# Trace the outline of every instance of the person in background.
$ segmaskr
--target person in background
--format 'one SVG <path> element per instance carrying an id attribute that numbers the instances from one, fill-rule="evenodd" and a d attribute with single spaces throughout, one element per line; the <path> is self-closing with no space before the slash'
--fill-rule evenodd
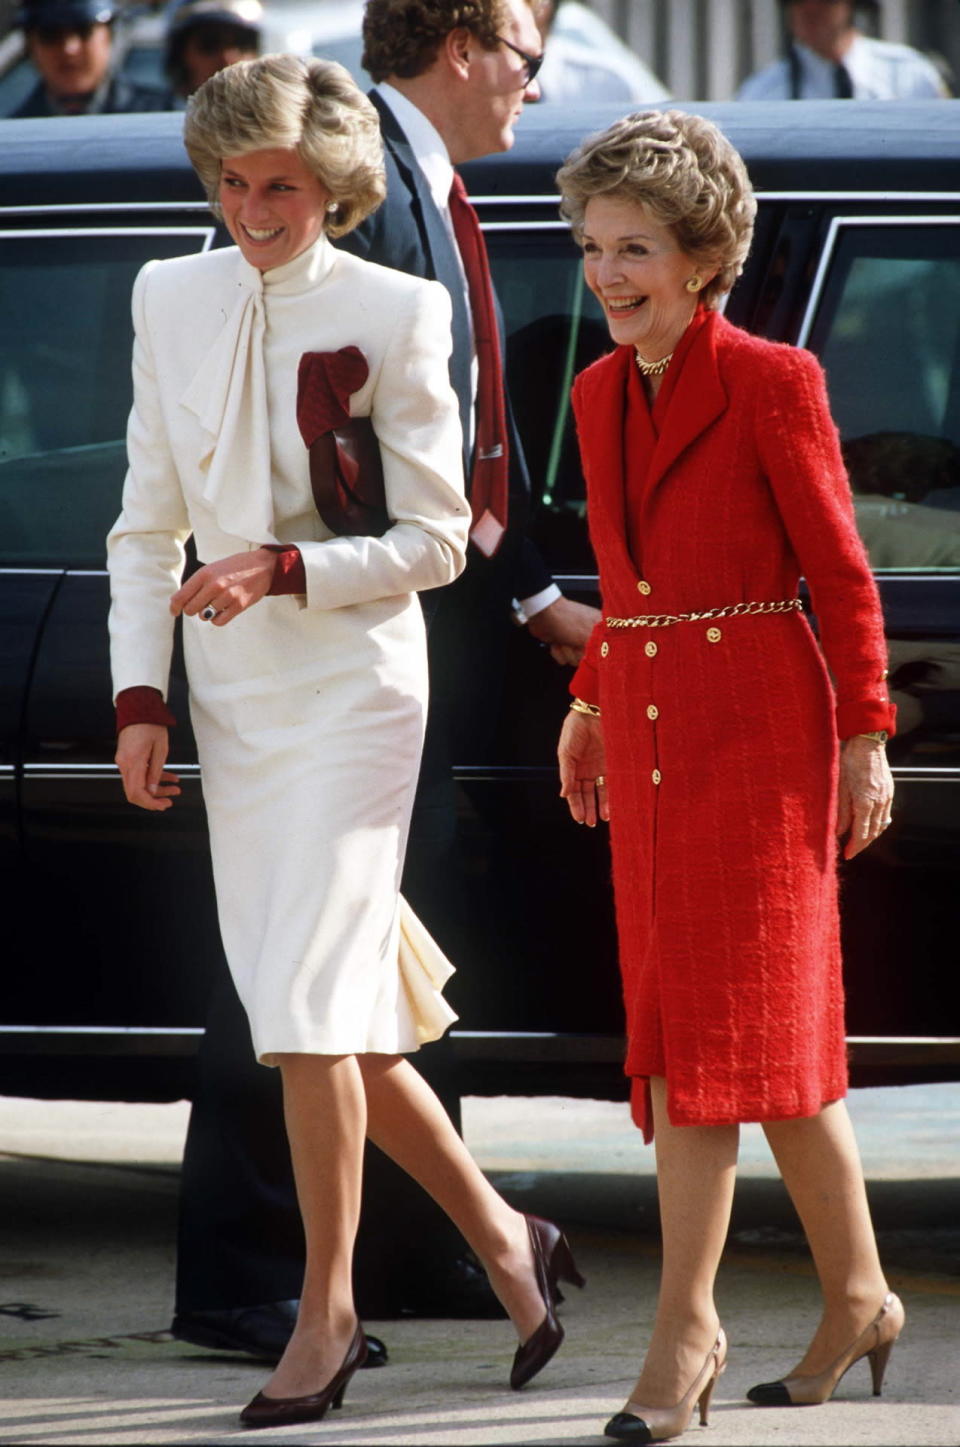
<path id="1" fill-rule="evenodd" d="M 894 726 L 880 598 L 859 536 L 821 366 L 811 353 L 752 335 L 729 324 L 718 307 L 740 273 L 752 239 L 756 203 L 743 161 L 716 126 L 702 117 L 671 111 L 633 114 L 585 141 L 557 173 L 563 211 L 582 250 L 586 283 L 602 305 L 615 349 L 577 377 L 573 398 L 605 615 L 570 686 L 574 696 L 559 743 L 562 792 L 578 824 L 609 820 L 633 1120 L 655 1142 L 663 1265 L 654 1327 L 639 1378 L 605 1435 L 638 1444 L 679 1436 L 699 1404 L 701 1423 L 727 1355 L 713 1290 L 733 1204 L 740 1122 L 760 1122 L 809 1241 L 822 1293 L 822 1318 L 798 1366 L 747 1394 L 759 1406 L 823 1404 L 849 1366 L 868 1357 L 876 1394 L 905 1316 L 879 1261 L 859 1155 L 846 1109 L 847 1069 L 838 906 L 837 838 L 850 860 L 889 826 L 893 784 L 883 745 Z M 823 652 L 800 609 L 799 576 L 809 587 Z"/>
<path id="2" fill-rule="evenodd" d="M 35 87 L 10 114 L 13 119 L 67 115 L 106 114 L 164 110 L 168 103 L 160 91 L 139 86 L 112 72 L 113 54 L 112 25 L 117 11 L 112 0 L 25 0 L 15 19 L 24 32 L 27 52 L 40 77 Z"/>
<path id="3" fill-rule="evenodd" d="M 784 0 L 788 39 L 785 57 L 748 77 L 736 93 L 736 99 L 751 101 L 790 99 L 900 99 L 949 98 L 949 90 L 937 66 L 914 48 L 866 36 L 856 24 L 858 5 L 852 0 Z"/>
<path id="4" fill-rule="evenodd" d="M 486 252 L 468 201 L 453 194 L 458 162 L 509 149 L 524 103 L 536 101 L 541 47 L 533 3 L 522 0 L 475 0 L 452 16 L 447 0 L 368 0 L 364 19 L 365 65 L 377 83 L 371 94 L 385 146 L 387 196 L 381 208 L 336 243 L 362 258 L 443 283 L 451 299 L 453 343 L 449 367 L 464 436 L 464 467 L 474 517 L 466 570 L 456 583 L 422 597 L 431 618 L 428 639 L 431 693 L 426 739 L 403 879 L 403 893 L 451 958 L 462 959 L 472 938 L 472 898 L 458 861 L 454 751 L 472 753 L 480 728 L 493 726 L 499 714 L 503 661 L 514 631 L 514 599 L 526 619 L 525 630 L 560 663 L 576 664 L 599 613 L 563 596 L 525 530 L 531 511 L 531 484 L 503 385 L 487 368 L 503 369 L 498 328 L 484 308 Z M 198 1344 L 277 1359 L 293 1327 L 303 1266 L 303 1246 L 276 1080 L 253 1061 L 246 1021 L 225 969 L 220 968 L 209 1008 L 181 1178 L 174 1336 Z M 353 1266 L 359 1311 L 377 1320 L 405 1315 L 474 1319 L 502 1315 L 502 1309 L 460 1235 L 437 1208 L 380 1152 L 370 1151 L 366 1165 L 363 1211 Z M 459 1098 L 455 1069 L 441 1041 L 418 1064 L 458 1126 Z M 486 326 L 483 377 L 473 337 Z M 385 1362 L 384 1344 L 377 1339 L 367 1364 Z M 468 281 L 463 249 L 476 240 Z M 457 1001 L 467 1029 L 470 1008 Z"/>
<path id="5" fill-rule="evenodd" d="M 544 0 L 537 17 L 544 44 L 544 63 L 538 77 L 544 103 L 606 102 L 653 103 L 668 99 L 668 92 L 654 74 L 596 13 L 577 0 Z"/>
<path id="6" fill-rule="evenodd" d="M 259 0 L 178 0 L 170 11 L 165 41 L 164 68 L 176 101 L 181 102 L 194 93 L 206 79 L 239 60 L 255 57 L 259 52 L 264 10 Z"/>

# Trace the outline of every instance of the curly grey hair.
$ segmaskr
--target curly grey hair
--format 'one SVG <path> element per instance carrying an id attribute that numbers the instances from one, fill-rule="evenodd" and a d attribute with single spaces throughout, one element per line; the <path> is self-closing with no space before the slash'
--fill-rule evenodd
<path id="1" fill-rule="evenodd" d="M 384 200 L 386 186 L 378 113 L 344 67 L 335 62 L 277 54 L 235 63 L 209 78 L 188 101 L 183 139 L 191 161 L 204 186 L 212 211 L 220 217 L 219 186 L 223 159 L 265 149 L 295 149 L 337 205 L 327 218 L 325 230 L 333 238 L 351 231 Z"/>
<path id="2" fill-rule="evenodd" d="M 756 201 L 743 159 L 717 127 L 703 117 L 672 110 L 639 112 L 623 117 L 603 132 L 589 137 L 569 156 L 556 176 L 562 199 L 560 209 L 579 243 L 582 239 L 586 206 L 592 198 L 602 195 L 626 199 L 648 207 L 656 218 L 671 229 L 680 249 L 703 266 L 718 269 L 700 293 L 705 305 L 715 308 L 742 271 L 752 240 Z"/>

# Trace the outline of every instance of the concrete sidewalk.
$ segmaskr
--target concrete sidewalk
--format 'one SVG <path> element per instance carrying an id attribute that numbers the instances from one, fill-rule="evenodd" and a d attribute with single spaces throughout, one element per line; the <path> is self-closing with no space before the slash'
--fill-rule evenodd
<path id="1" fill-rule="evenodd" d="M 583 1293 L 570 1290 L 562 1313 L 568 1341 L 532 1386 L 514 1394 L 505 1386 L 514 1344 L 509 1323 L 414 1321 L 367 1323 L 387 1340 L 391 1365 L 354 1377 L 342 1411 L 306 1428 L 276 1429 L 251 1436 L 237 1428 L 237 1409 L 259 1389 L 267 1372 L 252 1360 L 191 1349 L 166 1334 L 171 1312 L 179 1116 L 165 1145 L 161 1130 L 143 1150 L 145 1122 L 168 1120 L 175 1107 L 109 1107 L 85 1147 L 78 1119 L 99 1107 L 62 1108 L 61 1150 L 81 1160 L 0 1156 L 0 1443 L 79 1444 L 216 1443 L 241 1440 L 340 1444 L 598 1443 L 607 1417 L 621 1407 L 635 1376 L 654 1306 L 657 1276 L 656 1197 L 649 1152 L 637 1151 L 617 1108 L 595 1102 L 566 1102 L 552 1118 L 570 1129 L 544 1130 L 545 1102 L 468 1103 L 467 1140 L 516 1206 L 560 1220 L 566 1227 L 589 1286 Z M 752 1383 L 781 1375 L 800 1356 L 817 1318 L 816 1282 L 783 1191 L 749 1142 L 718 1294 L 730 1342 L 730 1365 L 716 1390 L 709 1429 L 691 1428 L 686 1439 L 726 1447 L 726 1444 L 910 1444 L 910 1447 L 958 1447 L 960 1420 L 960 1162 L 924 1167 L 923 1126 L 882 1176 L 871 1174 L 870 1193 L 890 1280 L 905 1299 L 908 1327 L 890 1361 L 884 1399 L 869 1396 L 869 1366 L 860 1362 L 844 1381 L 836 1399 L 820 1409 L 757 1410 L 743 1400 Z M 0 1146 L 23 1145 L 11 1121 L 29 1117 L 36 1103 L 0 1103 Z M 121 1129 L 107 1128 L 120 1118 L 129 1121 L 135 1148 L 124 1153 Z M 563 1169 L 543 1170 L 544 1137 Z M 41 1105 L 31 1130 L 56 1117 L 57 1107 Z M 128 1162 L 141 1139 L 140 1155 L 154 1154 L 153 1164 Z"/>

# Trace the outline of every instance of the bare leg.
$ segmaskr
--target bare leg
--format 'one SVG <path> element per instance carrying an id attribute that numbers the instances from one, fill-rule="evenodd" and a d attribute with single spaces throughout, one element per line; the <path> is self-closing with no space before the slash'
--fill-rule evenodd
<path id="1" fill-rule="evenodd" d="M 676 1127 L 667 1118 L 665 1080 L 655 1077 L 651 1083 L 662 1238 L 661 1282 L 653 1332 L 641 1374 L 629 1400 L 635 1404 L 663 1408 L 674 1407 L 692 1385 L 716 1339 L 719 1320 L 714 1300 L 714 1283 L 729 1225 L 739 1142 L 738 1126 Z"/>
<path id="2" fill-rule="evenodd" d="M 526 1341 L 544 1319 L 544 1309 L 533 1270 L 532 1252 L 523 1215 L 508 1205 L 483 1175 L 431 1089 L 406 1060 L 398 1056 L 370 1055 L 357 1057 L 366 1090 L 369 1137 L 432 1196 L 454 1222 L 485 1267 L 493 1287 L 510 1316 L 521 1341 Z"/>
<path id="3" fill-rule="evenodd" d="M 815 1374 L 827 1367 L 874 1318 L 888 1289 L 879 1260 L 859 1154 L 844 1101 L 837 1101 L 823 1108 L 817 1116 L 764 1123 L 764 1131 L 808 1239 L 824 1297 L 823 1316 L 810 1347 L 796 1370 L 799 1374 Z"/>
<path id="4" fill-rule="evenodd" d="M 356 1326 L 351 1279 L 352 1252 L 359 1214 L 366 1116 L 363 1083 L 356 1057 L 286 1054 L 279 1057 L 284 1093 L 284 1114 L 306 1243 L 306 1265 L 297 1325 L 282 1358 L 264 1390 L 270 1397 L 293 1397 L 321 1391 L 341 1365 Z"/>

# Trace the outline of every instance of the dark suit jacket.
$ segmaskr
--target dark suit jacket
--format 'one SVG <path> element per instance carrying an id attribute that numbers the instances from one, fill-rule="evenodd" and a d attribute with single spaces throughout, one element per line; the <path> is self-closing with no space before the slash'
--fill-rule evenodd
<path id="1" fill-rule="evenodd" d="M 109 114 L 162 111 L 170 108 L 168 97 L 161 91 L 133 84 L 125 78 L 117 76 L 110 81 L 103 105 L 98 113 Z M 44 84 L 41 80 L 26 97 L 17 109 L 10 113 L 10 118 L 31 118 L 48 117 L 57 114 L 50 106 Z"/>
<path id="2" fill-rule="evenodd" d="M 453 311 L 453 348 L 450 363 L 450 380 L 459 400 L 464 439 L 469 436 L 472 403 L 470 330 L 459 262 L 443 221 L 408 140 L 392 112 L 376 91 L 370 98 L 380 114 L 387 176 L 387 195 L 383 205 L 358 228 L 337 242 L 346 250 L 377 263 L 441 282 L 450 294 Z M 508 536 L 500 550 L 509 552 L 513 597 L 530 597 L 552 581 L 547 564 L 522 532 L 530 516 L 531 488 L 521 443 L 507 398 L 510 463 L 510 504 Z M 469 480 L 470 470 L 465 441 L 465 474 Z M 501 349 L 503 353 L 503 331 L 501 318 Z"/>

